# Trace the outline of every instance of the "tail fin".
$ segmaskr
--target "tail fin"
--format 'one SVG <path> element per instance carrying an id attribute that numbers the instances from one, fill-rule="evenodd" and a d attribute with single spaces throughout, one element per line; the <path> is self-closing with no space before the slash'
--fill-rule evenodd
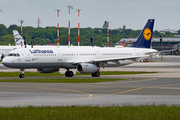
<path id="1" fill-rule="evenodd" d="M 22 42 L 23 47 L 24 45 L 24 41 L 22 37 L 23 36 L 20 36 L 19 32 L 17 30 L 13 30 L 13 33 L 16 46 L 21 46 L 21 40 Z"/>
<path id="2" fill-rule="evenodd" d="M 143 48 L 150 48 L 151 41 L 153 33 L 153 28 L 155 19 L 148 19 L 148 20 L 144 28 L 140 34 L 137 40 L 133 45 L 132 47 Z"/>

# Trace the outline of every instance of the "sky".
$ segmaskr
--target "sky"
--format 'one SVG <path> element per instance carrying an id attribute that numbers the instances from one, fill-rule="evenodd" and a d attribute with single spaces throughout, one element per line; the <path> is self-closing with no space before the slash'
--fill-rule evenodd
<path id="1" fill-rule="evenodd" d="M 110 23 L 109 28 L 111 29 L 122 28 L 124 24 L 128 28 L 135 30 L 142 30 L 148 19 L 155 19 L 154 30 L 160 30 L 169 29 L 180 30 L 180 15 L 178 14 L 180 11 L 180 0 L 0 0 L 0 8 L 4 12 L 0 12 L 0 24 L 4 24 L 7 28 L 8 27 L 13 24 L 20 26 L 19 20 L 25 20 L 22 26 L 30 26 L 37 27 L 38 16 L 41 20 L 40 27 L 57 26 L 57 13 L 54 9 L 61 9 L 59 19 L 60 27 L 68 27 L 68 22 L 69 18 L 68 7 L 69 5 L 73 7 L 70 12 L 71 27 L 77 27 L 78 23 L 78 13 L 76 9 L 81 9 L 79 19 L 81 28 L 91 27 L 92 28 L 102 28 L 104 21 L 109 21 Z"/>

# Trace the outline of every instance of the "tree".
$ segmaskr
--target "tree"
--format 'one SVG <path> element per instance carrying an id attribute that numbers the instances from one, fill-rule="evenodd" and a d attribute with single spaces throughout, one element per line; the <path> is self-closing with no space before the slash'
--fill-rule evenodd
<path id="1" fill-rule="evenodd" d="M 47 45 L 47 41 L 44 39 L 40 39 L 39 42 L 40 45 Z"/>
<path id="2" fill-rule="evenodd" d="M 153 33 L 154 38 L 155 37 L 158 37 L 162 34 L 160 33 L 159 33 L 156 29 Z"/>
<path id="3" fill-rule="evenodd" d="M 16 25 L 11 25 L 9 26 L 7 32 L 8 30 L 8 34 L 13 34 L 13 30 L 15 30 L 15 28 L 19 27 Z"/>
<path id="4" fill-rule="evenodd" d="M 4 42 L 8 44 L 14 45 L 15 43 L 14 38 L 12 34 L 8 34 L 8 35 L 3 36 Z"/>
<path id="5" fill-rule="evenodd" d="M 60 37 L 60 41 L 59 42 L 63 45 L 67 45 L 66 41 L 68 40 L 68 36 L 66 35 L 61 35 Z"/>
<path id="6" fill-rule="evenodd" d="M 3 36 L 8 34 L 6 26 L 2 24 L 0 24 L 0 36 Z"/>
<path id="7" fill-rule="evenodd" d="M 52 32 L 47 32 L 46 38 L 49 38 L 52 42 L 53 44 L 54 36 Z"/>

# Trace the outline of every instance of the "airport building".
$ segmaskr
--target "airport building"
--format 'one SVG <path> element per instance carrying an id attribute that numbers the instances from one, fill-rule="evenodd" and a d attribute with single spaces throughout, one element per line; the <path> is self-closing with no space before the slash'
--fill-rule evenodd
<path id="1" fill-rule="evenodd" d="M 171 50 L 173 50 L 168 53 L 165 54 L 180 54 L 179 52 L 180 50 L 180 35 L 174 35 L 174 37 L 162 37 L 162 49 L 161 46 L 160 37 L 156 38 L 152 38 L 152 48 L 158 50 L 158 51 Z M 138 39 L 136 38 L 123 38 L 115 45 L 121 45 L 129 47 L 133 45 L 133 43 Z"/>

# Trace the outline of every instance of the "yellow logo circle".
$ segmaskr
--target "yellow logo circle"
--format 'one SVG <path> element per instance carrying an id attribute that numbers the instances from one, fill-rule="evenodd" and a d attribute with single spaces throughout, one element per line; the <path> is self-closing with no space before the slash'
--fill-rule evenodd
<path id="1" fill-rule="evenodd" d="M 144 33 L 143 31 L 143 35 L 145 39 L 146 40 L 148 40 L 146 41 L 150 40 L 150 39 L 152 35 L 151 30 L 149 28 L 145 28 Z"/>

